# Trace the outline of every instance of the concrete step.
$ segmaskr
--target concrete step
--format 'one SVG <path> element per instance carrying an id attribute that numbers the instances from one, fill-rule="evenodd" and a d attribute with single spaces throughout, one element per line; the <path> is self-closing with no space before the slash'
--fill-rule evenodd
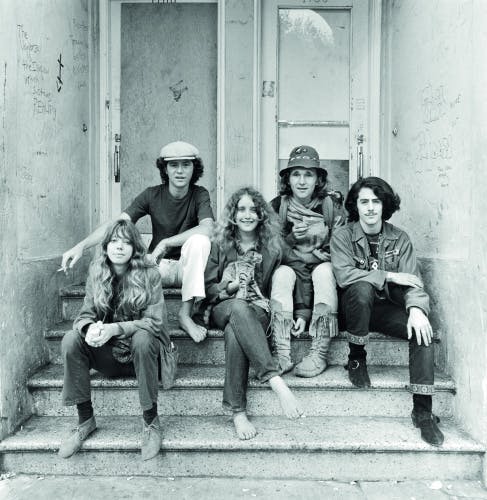
<path id="1" fill-rule="evenodd" d="M 161 453 L 152 460 L 145 462 L 140 460 L 141 417 L 98 417 L 98 429 L 84 444 L 81 452 L 69 459 L 60 459 L 56 452 L 62 439 L 75 425 L 75 419 L 64 417 L 34 417 L 27 421 L 18 432 L 0 443 L 1 467 L 3 472 L 48 474 L 137 476 L 142 475 L 179 477 L 183 476 L 273 478 L 289 478 L 350 481 L 361 480 L 480 479 L 484 449 L 450 421 L 443 421 L 441 426 L 445 434 L 445 444 L 439 449 L 424 444 L 409 418 L 309 417 L 293 421 L 280 417 L 255 417 L 251 419 L 259 433 L 253 440 L 241 441 L 236 438 L 231 420 L 225 416 L 209 417 L 161 417 L 164 435 Z"/>
<path id="2" fill-rule="evenodd" d="M 181 329 L 173 328 L 171 332 L 171 337 L 178 346 L 180 363 L 189 364 L 225 364 L 225 354 L 223 338 L 223 332 L 219 330 L 210 330 L 206 340 L 197 344 Z M 367 361 L 369 365 L 408 366 L 409 354 L 408 342 L 386 336 L 376 332 L 371 332 L 369 345 L 367 349 Z M 60 343 L 64 334 L 72 328 L 72 322 L 66 320 L 47 331 L 45 336 L 49 341 L 50 357 L 51 363 L 58 364 L 62 363 L 60 355 Z M 329 364 L 346 364 L 348 353 L 348 343 L 345 332 L 341 332 L 339 337 L 332 339 L 329 355 Z M 293 360 L 297 363 L 308 353 L 311 343 L 311 338 L 293 338 L 291 343 Z M 440 362 L 441 350 L 437 340 L 435 346 L 435 366 L 442 366 Z"/>
<path id="3" fill-rule="evenodd" d="M 349 382 L 347 373 L 342 366 L 332 366 L 317 377 L 306 379 L 287 374 L 283 377 L 299 398 L 308 416 L 367 416 L 408 417 L 412 408 L 411 394 L 404 388 L 408 381 L 408 369 L 403 367 L 371 366 L 369 371 L 373 388 L 366 390 L 357 389 Z M 158 404 L 160 415 L 223 415 L 222 398 L 224 375 L 224 366 L 180 365 L 175 386 L 169 391 L 160 390 Z M 93 371 L 91 387 L 93 403 L 98 415 L 140 415 L 136 378 L 107 378 Z M 36 415 L 58 416 L 75 415 L 75 407 L 62 407 L 60 395 L 63 381 L 63 371 L 61 365 L 51 365 L 36 374 L 28 383 L 33 399 Z M 282 411 L 277 399 L 268 386 L 251 379 L 248 392 L 248 414 L 262 416 L 281 415 Z M 455 390 L 453 381 L 439 372 L 436 376 L 436 393 L 434 399 L 434 412 L 443 417 L 451 417 Z"/>

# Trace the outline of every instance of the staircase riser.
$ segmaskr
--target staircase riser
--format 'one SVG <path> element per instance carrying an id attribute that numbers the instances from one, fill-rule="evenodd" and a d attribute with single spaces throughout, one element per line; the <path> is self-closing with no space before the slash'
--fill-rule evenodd
<path id="1" fill-rule="evenodd" d="M 183 339 L 179 338 L 174 340 L 179 349 L 179 363 L 186 364 L 221 365 L 225 363 L 224 343 L 222 338 L 210 338 L 199 344 L 195 344 L 191 339 Z M 372 365 L 407 366 L 409 357 L 407 342 L 396 341 L 392 342 L 380 340 L 372 340 L 367 348 L 367 364 Z M 348 343 L 341 339 L 332 341 L 329 353 L 329 362 L 333 365 L 345 364 L 348 356 Z M 293 361 L 297 362 L 307 353 L 311 344 L 310 340 L 291 341 Z M 60 353 L 60 340 L 48 340 L 52 364 L 62 364 Z M 440 352 L 439 345 L 435 345 L 435 363 L 438 367 Z"/>
<path id="2" fill-rule="evenodd" d="M 308 416 L 366 416 L 409 417 L 412 406 L 411 394 L 405 391 L 380 390 L 333 390 L 327 391 L 293 388 Z M 187 388 L 159 392 L 158 407 L 160 415 L 199 415 L 212 416 L 225 414 L 222 409 L 222 388 L 206 389 Z M 140 409 L 137 389 L 121 389 L 94 388 L 91 393 L 96 414 L 105 416 L 126 415 L 136 416 L 140 414 Z M 76 414 L 75 408 L 61 406 L 60 390 L 33 390 L 35 413 L 40 416 L 67 416 Z M 250 415 L 263 416 L 283 415 L 277 398 L 270 390 L 250 388 L 248 392 L 248 411 Z M 434 411 L 441 417 L 452 417 L 453 394 L 446 391 L 438 391 L 434 398 Z"/>
<path id="3" fill-rule="evenodd" d="M 145 462 L 141 461 L 139 450 L 126 451 L 91 451 L 81 452 L 67 460 L 63 460 L 54 452 L 7 453 L 3 456 L 2 471 L 30 474 L 108 475 L 127 476 L 144 475 L 170 477 L 189 477 L 193 476 L 218 477 L 291 478 L 346 481 L 359 480 L 425 480 L 433 478 L 439 480 L 480 480 L 482 465 L 480 455 L 471 453 L 430 453 L 355 451 L 336 451 L 316 452 L 288 450 L 282 452 L 268 451 L 162 451 L 156 458 Z"/>
<path id="4" fill-rule="evenodd" d="M 62 319 L 68 321 L 74 320 L 77 316 L 83 303 L 83 298 L 63 298 L 62 303 Z M 170 299 L 166 299 L 166 303 L 168 315 L 168 320 L 170 328 L 178 328 L 178 323 L 177 316 L 181 303 L 179 299 L 168 298 Z"/>

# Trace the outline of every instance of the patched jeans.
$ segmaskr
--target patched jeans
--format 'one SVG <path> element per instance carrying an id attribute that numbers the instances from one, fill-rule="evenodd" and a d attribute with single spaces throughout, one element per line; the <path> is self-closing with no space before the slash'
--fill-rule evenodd
<path id="1" fill-rule="evenodd" d="M 274 361 L 271 355 L 266 336 L 266 332 L 269 322 L 269 314 L 263 309 L 240 299 L 230 299 L 219 303 L 213 308 L 211 319 L 216 327 L 224 330 L 225 346 L 225 376 L 223 398 L 223 404 L 224 408 L 237 412 L 245 411 L 247 403 L 246 396 L 250 363 L 255 368 L 257 379 L 263 384 L 278 374 Z"/>
<path id="2" fill-rule="evenodd" d="M 62 394 L 63 405 L 70 406 L 91 400 L 90 375 L 90 369 L 94 369 L 109 377 L 120 377 L 137 376 L 140 404 L 143 411 L 151 409 L 157 401 L 158 391 L 158 368 L 159 340 L 151 334 L 143 330 L 137 330 L 131 338 L 131 346 L 133 362 L 125 363 L 120 363 L 113 357 L 112 350 L 113 345 L 109 342 L 100 347 L 92 347 L 87 344 L 82 336 L 76 331 L 69 331 L 62 340 L 62 354 L 64 365 L 64 380 Z"/>
<path id="3" fill-rule="evenodd" d="M 391 300 L 377 298 L 374 286 L 364 281 L 359 281 L 342 290 L 340 298 L 342 312 L 344 316 L 349 342 L 355 344 L 364 345 L 368 343 L 369 331 L 377 331 L 386 335 L 407 340 L 408 336 L 407 330 L 408 314 L 405 308 L 404 296 L 406 288 L 399 286 L 391 286 L 389 289 Z M 409 342 L 409 359 L 410 391 L 415 394 L 431 395 L 434 391 L 434 347 L 432 342 L 429 346 L 422 344 L 418 345 L 414 332 Z"/>

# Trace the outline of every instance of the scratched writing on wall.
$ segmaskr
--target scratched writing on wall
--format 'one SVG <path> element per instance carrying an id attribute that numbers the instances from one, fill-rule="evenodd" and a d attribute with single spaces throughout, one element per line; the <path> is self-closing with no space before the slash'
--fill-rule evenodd
<path id="1" fill-rule="evenodd" d="M 57 110 L 49 84 L 49 80 L 51 72 L 49 68 L 40 61 L 41 57 L 41 44 L 32 42 L 28 33 L 22 25 L 17 25 L 17 34 L 20 57 L 19 63 L 22 70 L 22 74 L 24 83 L 30 92 L 32 99 L 32 109 L 34 115 L 48 115 L 55 121 Z"/>

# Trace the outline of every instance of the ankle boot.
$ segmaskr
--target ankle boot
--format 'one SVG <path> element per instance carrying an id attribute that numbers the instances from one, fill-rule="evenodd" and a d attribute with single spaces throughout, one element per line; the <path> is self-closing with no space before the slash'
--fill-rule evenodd
<path id="1" fill-rule="evenodd" d="M 433 446 L 437 446 L 438 447 L 442 445 L 444 441 L 444 436 L 437 424 L 439 423 L 440 419 L 431 412 L 420 409 L 413 409 L 411 416 L 413 424 L 415 427 L 420 429 L 421 433 L 421 438 L 427 443 Z"/>
<path id="2" fill-rule="evenodd" d="M 329 349 L 332 333 L 336 332 L 336 318 L 328 305 L 319 303 L 315 306 L 309 330 L 309 334 L 313 338 L 311 347 L 309 352 L 295 368 L 295 375 L 301 377 L 313 377 L 318 375 L 324 371 L 328 366 L 327 359 L 327 354 Z"/>
<path id="3" fill-rule="evenodd" d="M 280 375 L 281 375 L 291 370 L 294 366 L 291 360 L 290 351 L 291 330 L 293 323 L 293 312 L 282 312 L 282 306 L 279 301 L 271 300 L 271 325 L 272 347 L 272 355 L 276 363 Z"/>

